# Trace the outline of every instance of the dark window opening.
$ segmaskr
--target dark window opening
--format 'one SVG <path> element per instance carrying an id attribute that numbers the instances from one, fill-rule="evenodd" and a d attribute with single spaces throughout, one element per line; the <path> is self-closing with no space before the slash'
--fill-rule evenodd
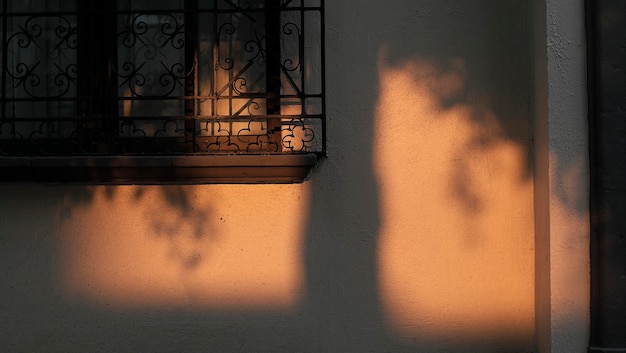
<path id="1" fill-rule="evenodd" d="M 281 160 L 297 160 L 297 164 L 311 165 L 311 156 L 324 152 L 323 0 L 125 0 L 109 1 L 87 0 L 49 0 L 15 1 L 3 0 L 1 13 L 2 43 L 1 63 L 2 71 L 0 133 L 0 180 L 32 179 L 23 171 L 42 161 L 62 169 L 63 165 L 99 164 L 102 171 L 115 163 L 144 165 L 151 158 L 171 168 L 180 168 L 182 158 L 209 169 L 211 156 L 262 156 L 266 167 L 269 156 L 306 156 L 306 160 L 290 157 Z"/>

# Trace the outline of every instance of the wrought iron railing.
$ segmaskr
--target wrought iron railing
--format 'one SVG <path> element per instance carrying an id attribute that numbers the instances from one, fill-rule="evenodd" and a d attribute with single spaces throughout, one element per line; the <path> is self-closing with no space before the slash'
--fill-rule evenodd
<path id="1" fill-rule="evenodd" d="M 283 154 L 324 152 L 324 46 L 323 26 L 324 8 L 322 0 L 123 0 L 111 1 L 89 0 L 52 0 L 16 1 L 3 0 L 0 19 L 2 30 L 0 120 L 0 156 L 195 154 Z"/>

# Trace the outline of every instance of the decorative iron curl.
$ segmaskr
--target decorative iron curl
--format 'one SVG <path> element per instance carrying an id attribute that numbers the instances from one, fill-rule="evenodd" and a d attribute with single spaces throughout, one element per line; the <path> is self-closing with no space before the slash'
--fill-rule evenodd
<path id="1" fill-rule="evenodd" d="M 47 95 L 39 96 L 33 91 L 41 85 L 41 77 L 35 73 L 35 69 L 39 66 L 40 62 L 36 62 L 31 68 L 25 63 L 20 63 L 16 64 L 14 70 L 10 71 L 7 70 L 7 74 L 12 80 L 17 81 L 14 86 L 16 88 L 23 87 L 23 91 L 29 96 L 35 98 L 43 97 L 47 97 Z"/>
<path id="2" fill-rule="evenodd" d="M 279 145 L 271 139 L 271 134 L 266 134 L 264 135 L 248 136 L 251 140 L 247 142 L 246 151 L 249 152 L 265 152 L 269 153 L 274 152 L 279 152 Z"/>
<path id="3" fill-rule="evenodd" d="M 61 47 L 64 42 L 68 49 L 78 49 L 78 31 L 76 27 L 72 27 L 71 23 L 67 18 L 60 16 L 55 17 L 61 19 L 65 24 L 58 24 L 55 29 L 55 33 L 56 37 L 60 39 L 59 43 L 54 47 L 55 50 Z"/>
<path id="4" fill-rule="evenodd" d="M 224 42 L 228 42 L 228 37 L 233 35 L 236 31 L 236 27 L 231 23 L 223 23 L 218 30 L 217 38 L 218 37 L 220 41 L 224 40 Z M 217 65 L 222 69 L 227 71 L 232 69 L 235 64 L 235 60 L 231 57 L 227 57 L 222 60 L 222 53 L 218 45 L 217 61 L 218 61 Z M 225 38 L 221 37 L 225 34 Z"/>
<path id="5" fill-rule="evenodd" d="M 118 36 L 121 40 L 122 45 L 127 48 L 131 48 L 135 46 L 138 41 L 144 45 L 147 45 L 141 38 L 141 36 L 148 32 L 148 23 L 138 19 L 143 15 L 138 15 L 133 17 L 131 23 L 129 23 L 126 21 L 123 22 L 126 26 L 127 29 L 119 33 Z"/>
<path id="6" fill-rule="evenodd" d="M 148 138 L 146 132 L 143 130 L 138 128 L 134 121 L 130 120 L 123 120 L 119 125 L 118 136 L 113 137 L 112 142 L 117 145 L 120 146 L 125 153 L 132 153 L 137 151 L 137 147 L 140 147 Z"/>
<path id="7" fill-rule="evenodd" d="M 72 83 L 75 83 L 77 78 L 77 64 L 68 64 L 63 70 L 59 65 L 55 64 L 55 65 L 59 71 L 54 77 L 53 82 L 55 86 L 59 89 L 58 93 L 55 95 L 47 95 L 47 97 L 56 98 L 62 97 L 66 95 L 70 90 Z"/>
<path id="8" fill-rule="evenodd" d="M 212 136 L 204 142 L 206 152 L 218 153 L 224 151 L 232 152 L 236 152 L 240 151 L 240 147 L 237 143 L 232 141 L 232 132 L 227 128 L 223 127 L 223 125 L 228 125 L 228 123 L 218 120 L 209 123 L 215 123 L 218 125 L 217 132 L 217 136 Z M 209 122 L 207 122 L 207 131 L 208 127 Z"/>
<path id="9" fill-rule="evenodd" d="M 20 31 L 12 34 L 7 40 L 6 45 L 10 51 L 13 45 L 23 49 L 31 48 L 43 51 L 46 46 L 36 42 L 40 40 L 47 42 L 54 41 L 53 50 L 46 54 L 48 59 L 59 58 L 64 43 L 69 49 L 75 49 L 77 45 L 77 33 L 67 18 L 62 16 L 37 16 L 28 17 L 22 26 L 17 26 Z M 41 60 L 31 64 L 23 62 L 6 65 L 13 68 L 7 70 L 7 74 L 14 82 L 14 88 L 22 87 L 25 94 L 34 98 L 58 98 L 68 93 L 72 82 L 75 78 L 76 70 L 75 65 L 70 64 L 64 69 L 54 62 L 59 73 L 55 74 L 51 73 L 46 76 L 50 78 L 48 89 L 57 87 L 56 93 L 46 92 L 39 94 L 35 91 L 42 85 L 42 77 L 36 70 L 43 66 Z M 45 32 L 46 23 L 50 23 L 53 19 L 62 22 L 50 31 Z M 43 33 L 51 33 L 53 36 L 44 36 Z M 32 58 L 42 57 L 33 53 Z M 12 57 L 18 57 L 16 52 Z"/>
<path id="10" fill-rule="evenodd" d="M 8 75 L 11 79 L 19 81 L 15 85 L 15 87 L 19 87 L 21 85 L 26 85 L 25 82 L 26 80 L 31 79 L 31 85 L 39 86 L 41 80 L 39 76 L 33 73 L 34 69 L 41 63 L 37 61 L 31 69 L 26 63 L 19 63 L 15 64 L 14 70 L 7 72 Z"/>
<path id="11" fill-rule="evenodd" d="M 204 142 L 205 147 L 204 152 L 214 153 L 225 152 L 236 153 L 240 151 L 240 147 L 236 143 L 232 142 L 230 134 L 225 136 L 219 136 L 209 139 Z"/>
<path id="12" fill-rule="evenodd" d="M 248 60 L 250 61 L 254 61 L 260 56 L 264 58 L 264 52 L 265 50 L 263 44 L 264 38 L 256 36 L 254 37 L 256 38 L 246 41 L 244 45 L 244 50 L 248 53 L 252 54 Z"/>
<path id="13" fill-rule="evenodd" d="M 288 132 L 282 137 L 282 144 L 284 148 L 292 152 L 301 152 L 305 151 L 315 139 L 315 135 L 314 130 L 308 127 L 302 119 L 293 119 L 287 123 L 287 128 L 282 131 Z"/>
<path id="14" fill-rule="evenodd" d="M 30 66 L 26 63 L 21 62 L 13 64 L 7 63 L 7 74 L 13 81 L 17 81 L 14 85 L 15 88 L 23 86 L 25 93 L 31 97 L 35 97 L 33 90 L 41 84 L 41 77 L 35 73 L 35 70 L 40 63 L 40 60 Z M 43 30 L 40 24 L 33 21 L 42 17 L 36 16 L 32 16 L 27 19 L 23 26 L 19 26 L 20 31 L 13 34 L 7 38 L 6 45 L 7 49 L 11 51 L 12 43 L 21 49 L 28 49 L 31 45 L 38 46 L 35 39 L 42 35 Z M 13 66 L 12 70 L 8 69 L 9 66 Z M 16 52 L 13 56 L 17 56 Z"/>
<path id="15" fill-rule="evenodd" d="M 172 19 L 174 24 L 168 21 L 163 23 L 160 27 L 160 32 L 155 33 L 154 42 L 157 43 L 159 48 L 162 48 L 166 46 L 169 41 L 173 49 L 182 49 L 185 47 L 184 32 L 184 24 L 180 24 L 177 18 L 172 14 L 167 14 L 168 18 Z"/>
<path id="16" fill-rule="evenodd" d="M 268 130 L 267 128 L 263 126 L 263 122 L 258 120 L 248 120 L 246 127 L 238 130 L 236 135 L 239 142 L 245 145 L 246 152 L 257 152 L 261 151 L 266 152 L 277 152 L 279 147 L 277 143 L 272 140 L 273 131 Z M 252 124 L 261 124 L 260 130 L 264 133 L 258 135 L 252 134 Z"/>
<path id="17" fill-rule="evenodd" d="M 297 42 L 299 47 L 298 52 L 297 64 L 295 63 L 293 58 L 288 58 L 283 61 L 283 68 L 287 71 L 291 72 L 298 71 L 302 71 L 302 67 L 301 62 L 302 61 L 301 54 L 302 48 L 300 48 L 301 38 L 301 33 L 300 29 L 297 24 L 292 22 L 289 22 L 283 25 L 282 31 L 285 36 L 283 36 L 283 40 L 289 36 L 295 35 L 297 38 Z"/>
<path id="18" fill-rule="evenodd" d="M 23 139 L 23 135 L 15 129 L 15 122 L 0 122 L 0 139 L 4 139 L 9 138 L 17 142 L 18 141 Z"/>
<path id="19" fill-rule="evenodd" d="M 246 109 L 249 115 L 251 116 L 258 115 L 250 109 L 254 109 L 254 111 L 259 112 L 261 108 L 260 104 L 257 101 L 251 100 L 248 104 Z"/>
<path id="20" fill-rule="evenodd" d="M 25 21 L 23 28 L 21 25 L 19 28 L 22 32 L 17 32 L 13 34 L 7 38 L 7 47 L 15 39 L 17 44 L 20 48 L 27 48 L 44 32 L 40 24 L 36 23 L 31 24 L 30 22 L 43 17 L 39 16 L 31 16 Z"/>
<path id="21" fill-rule="evenodd" d="M 296 23 L 292 22 L 288 22 L 284 24 L 282 30 L 283 34 L 287 35 L 291 35 L 295 32 L 298 36 L 298 38 L 301 34 L 300 28 L 299 27 Z"/>
<path id="22" fill-rule="evenodd" d="M 169 96 L 175 89 L 177 84 L 178 85 L 183 88 L 185 87 L 185 79 L 194 73 L 195 68 L 193 67 L 187 72 L 185 72 L 185 66 L 181 63 L 176 63 L 172 65 L 168 68 L 162 61 L 161 64 L 166 72 L 162 74 L 159 78 L 159 82 L 161 86 L 165 88 L 169 87 L 166 93 L 161 94 L 164 96 Z"/>
<path id="23" fill-rule="evenodd" d="M 135 138 L 145 139 L 147 136 L 146 132 L 142 129 L 138 128 L 134 121 L 130 120 L 125 120 L 120 124 L 118 132 L 121 137 L 127 137 L 127 136 Z M 120 136 L 115 138 L 116 141 L 121 140 Z"/>
<path id="24" fill-rule="evenodd" d="M 163 127 L 154 133 L 155 141 L 165 147 L 167 151 L 175 153 L 181 152 L 185 149 L 184 143 L 188 141 L 186 141 L 184 135 L 184 123 L 182 129 L 179 125 L 179 120 L 167 120 L 163 123 Z"/>
<path id="25" fill-rule="evenodd" d="M 134 63 L 127 61 L 122 64 L 122 69 L 127 72 L 129 72 L 128 74 L 116 73 L 120 78 L 124 79 L 122 83 L 118 87 L 122 87 L 128 84 L 128 88 L 133 95 L 140 95 L 136 88 L 139 87 L 143 87 L 146 83 L 146 79 L 145 75 L 139 72 L 146 63 L 146 62 L 142 63 L 139 67 L 136 67 Z"/>
<path id="26" fill-rule="evenodd" d="M 216 121 L 218 125 L 218 129 L 217 130 L 218 134 L 221 133 L 226 133 L 227 136 L 231 136 L 232 134 L 231 130 L 222 127 L 222 121 L 218 120 L 219 121 Z"/>
<path id="27" fill-rule="evenodd" d="M 29 141 L 34 144 L 39 144 L 39 141 L 44 141 L 45 143 L 49 143 L 55 140 L 61 140 L 64 138 L 62 133 L 56 128 L 54 122 L 48 121 L 42 121 L 39 125 L 38 129 L 31 132 L 29 136 Z"/>
<path id="28" fill-rule="evenodd" d="M 195 132 L 196 136 L 202 136 L 203 132 L 207 134 L 209 134 L 210 131 L 209 128 L 210 121 L 207 120 L 203 121 L 196 120 L 198 127 Z"/>
<path id="29" fill-rule="evenodd" d="M 234 92 L 238 95 L 244 94 L 248 92 L 248 82 L 246 78 L 242 76 L 239 76 L 233 81 L 232 86 Z"/>

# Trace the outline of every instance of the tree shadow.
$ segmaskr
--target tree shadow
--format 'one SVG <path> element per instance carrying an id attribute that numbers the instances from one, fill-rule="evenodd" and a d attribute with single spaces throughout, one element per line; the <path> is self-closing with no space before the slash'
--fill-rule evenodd
<path id="1" fill-rule="evenodd" d="M 313 351 L 364 352 L 443 351 L 506 351 L 519 352 L 533 350 L 532 333 L 523 332 L 518 337 L 491 335 L 471 337 L 447 337 L 443 331 L 438 338 L 425 334 L 402 338 L 392 331 L 381 293 L 381 194 L 381 181 L 373 159 L 377 149 L 386 148 L 377 127 L 394 129 L 393 122 L 377 123 L 381 93 L 380 70 L 380 51 L 384 52 L 384 66 L 391 68 L 423 62 L 430 64 L 439 80 L 429 89 L 436 94 L 438 111 L 450 111 L 462 106 L 468 109 L 470 122 L 482 132 L 465 145 L 458 145 L 458 155 L 471 152 L 476 155 L 505 141 L 522 149 L 523 167 L 519 169 L 519 183 L 533 179 L 532 163 L 530 111 L 530 64 L 528 19 L 525 4 L 493 0 L 479 5 L 452 3 L 438 6 L 428 1 L 415 4 L 415 8 L 407 8 L 406 1 L 389 1 L 378 4 L 363 4 L 356 8 L 348 4 L 335 4 L 326 23 L 333 23 L 327 30 L 330 47 L 343 46 L 342 54 L 326 53 L 331 66 L 327 72 L 328 81 L 334 83 L 328 87 L 328 156 L 313 173 L 311 200 L 305 256 L 307 283 L 307 299 L 303 306 L 304 316 L 312 320 L 320 337 Z M 471 161 L 464 160 L 452 170 L 450 190 L 452 197 L 462 203 L 469 214 L 478 213 L 485 201 L 468 181 L 472 179 Z M 377 13 L 376 23 L 385 25 L 363 27 L 364 32 L 356 33 L 350 28 L 353 18 L 367 18 L 370 13 Z M 433 117 L 406 115 L 407 131 Z M 428 170 L 407 170 L 407 179 L 411 179 L 410 173 L 429 173 Z M 444 82 L 449 76 L 456 76 L 461 82 Z M 350 16 L 346 21 L 334 16 Z M 397 149 L 397 155 L 410 154 Z M 468 21 L 468 13 L 477 16 Z M 407 141 L 407 150 L 411 149 L 411 141 Z M 416 274 L 424 269 L 414 268 Z M 409 98 L 413 92 L 404 92 Z"/>
<path id="2" fill-rule="evenodd" d="M 1 237 L 7 267 L 2 273 L 2 286 L 12 299 L 2 306 L 4 313 L 14 321 L 0 332 L 0 341 L 9 342 L 8 351 L 47 351 L 52 342 L 55 351 L 126 352 L 270 352 L 281 351 L 304 352 L 531 352 L 534 341 L 526 336 L 453 337 L 445 331 L 436 337 L 425 334 L 398 338 L 385 312 L 380 283 L 381 181 L 375 169 L 374 151 L 385 143 L 376 139 L 377 107 L 381 85 L 378 75 L 381 49 L 386 51 L 385 66 L 392 68 L 411 62 L 427 61 L 443 74 L 455 73 L 464 83 L 453 90 L 437 92 L 437 108 L 445 112 L 461 105 L 469 107 L 469 118 L 483 133 L 458 148 L 460 153 L 471 149 L 475 154 L 506 140 L 523 150 L 525 163 L 518 176 L 520 180 L 533 179 L 530 117 L 530 67 L 528 18 L 524 2 L 512 1 L 462 2 L 418 1 L 412 9 L 405 1 L 395 0 L 354 5 L 348 2 L 332 2 L 327 9 L 327 47 L 343 49 L 327 53 L 327 157 L 322 158 L 306 185 L 310 188 L 309 204 L 302 250 L 304 274 L 301 301 L 293 310 L 263 309 L 161 307 L 132 309 L 109 308 L 63 297 L 52 266 L 57 263 L 55 231 L 37 228 L 56 224 L 57 219 L 77 219 L 76 207 L 121 198 L 138 207 L 137 219 L 153 231 L 153 240 L 167 239 L 172 260 L 183 272 L 191 272 L 212 254 L 211 240 L 221 235 L 212 225 L 220 211 L 220 204 L 210 199 L 198 206 L 193 186 L 134 187 L 130 193 L 119 187 L 63 186 L 0 186 L 2 198 L 3 222 L 19 227 L 12 232 L 25 238 Z M 472 162 L 463 160 L 452 170 L 450 192 L 470 212 L 479 212 L 484 201 L 468 182 Z M 376 26 L 363 25 L 357 34 L 352 26 L 376 14 Z M 431 116 L 407 117 L 407 124 L 421 124 Z M 156 197 L 168 207 L 157 207 Z M 415 276 L 419 277 L 421 268 L 414 268 Z M 413 169 L 409 173 L 429 173 Z"/>
<path id="3" fill-rule="evenodd" d="M 210 248 L 206 247 L 217 234 L 212 226 L 212 211 L 210 202 L 198 202 L 195 186 L 172 185 L 154 186 L 118 186 L 114 185 L 104 186 L 75 185 L 69 187 L 72 189 L 64 194 L 59 213 L 61 219 L 70 222 L 75 211 L 84 205 L 93 205 L 99 199 L 107 203 L 120 202 L 133 205 L 133 210 L 137 212 L 135 223 L 140 224 L 148 224 L 151 229 L 151 236 L 155 240 L 164 239 L 168 244 L 168 257 L 182 267 L 191 270 L 198 266 L 207 255 Z"/>

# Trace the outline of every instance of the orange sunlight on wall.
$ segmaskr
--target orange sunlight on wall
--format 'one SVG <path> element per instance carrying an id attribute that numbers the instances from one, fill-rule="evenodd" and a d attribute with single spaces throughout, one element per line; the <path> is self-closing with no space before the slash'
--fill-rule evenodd
<path id="1" fill-rule="evenodd" d="M 525 177 L 525 155 L 522 147 L 499 136 L 498 120 L 480 100 L 471 105 L 462 101 L 454 102 L 455 97 L 465 89 L 464 61 L 456 59 L 437 65 L 416 60 L 400 64 L 387 64 L 383 55 L 379 61 L 380 92 L 376 115 L 374 161 L 381 194 L 381 219 L 379 280 L 384 311 L 392 332 L 402 339 L 421 337 L 488 338 L 519 337 L 532 340 L 534 321 L 534 259 L 532 182 Z M 480 123 L 471 118 L 480 113 Z"/>
<path id="2" fill-rule="evenodd" d="M 58 274 L 63 294 L 71 299 L 114 308 L 197 309 L 209 308 L 213 310 L 288 310 L 298 305 L 303 285 L 302 245 L 306 212 L 308 191 L 305 184 L 277 186 L 177 186 L 151 187 L 129 186 L 105 188 L 92 187 L 93 200 L 80 206 L 69 196 L 65 203 L 68 208 L 60 241 L 61 262 Z"/>

